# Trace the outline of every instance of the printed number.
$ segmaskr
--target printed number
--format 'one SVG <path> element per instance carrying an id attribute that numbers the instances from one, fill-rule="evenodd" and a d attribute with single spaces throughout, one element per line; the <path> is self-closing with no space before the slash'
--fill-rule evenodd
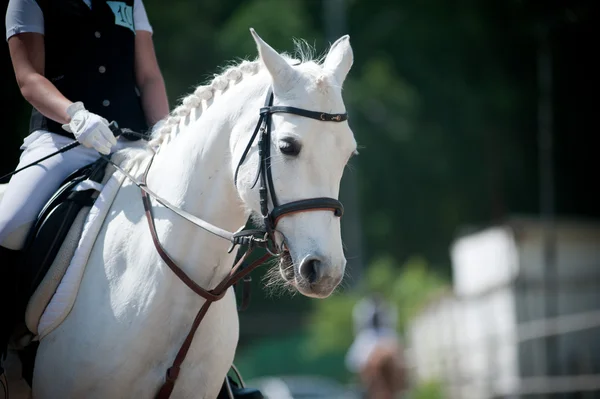
<path id="1" fill-rule="evenodd" d="M 115 24 L 128 28 L 135 32 L 134 30 L 133 7 L 127 5 L 121 1 L 107 1 L 108 6 L 109 5 L 115 16 Z"/>
<path id="2" fill-rule="evenodd" d="M 133 26 L 133 14 L 132 7 L 129 7 L 123 4 L 119 9 L 119 15 L 121 19 L 121 21 L 128 25 L 129 26 Z"/>

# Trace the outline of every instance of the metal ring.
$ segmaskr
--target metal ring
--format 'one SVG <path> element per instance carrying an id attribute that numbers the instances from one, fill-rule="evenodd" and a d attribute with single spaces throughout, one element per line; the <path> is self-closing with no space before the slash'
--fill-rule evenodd
<path id="1" fill-rule="evenodd" d="M 266 232 L 263 239 L 266 241 L 265 249 L 270 255 L 276 257 L 280 256 L 281 252 L 280 252 L 274 239 L 271 238 L 268 232 Z M 272 245 L 269 244 L 271 243 Z"/>

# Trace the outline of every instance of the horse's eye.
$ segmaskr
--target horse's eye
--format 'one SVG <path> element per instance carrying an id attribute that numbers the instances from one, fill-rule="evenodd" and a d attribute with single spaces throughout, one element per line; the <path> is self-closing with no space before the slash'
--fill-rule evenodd
<path id="1" fill-rule="evenodd" d="M 300 153 L 301 147 L 300 143 L 295 140 L 296 139 L 290 138 L 285 138 L 279 141 L 279 148 L 282 153 L 289 156 L 296 156 Z"/>

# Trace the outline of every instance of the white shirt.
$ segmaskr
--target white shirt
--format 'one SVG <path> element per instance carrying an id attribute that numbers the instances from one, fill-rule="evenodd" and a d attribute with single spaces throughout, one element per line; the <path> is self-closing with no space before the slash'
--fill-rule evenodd
<path id="1" fill-rule="evenodd" d="M 16 34 L 30 32 L 44 34 L 44 17 L 41 9 L 35 0 L 9 0 L 6 15 L 6 40 Z M 133 13 L 135 28 L 137 30 L 153 32 L 152 28 L 149 22 L 142 0 L 134 0 Z M 83 0 L 91 9 L 91 0 Z"/>
<path id="2" fill-rule="evenodd" d="M 348 370 L 358 374 L 369 358 L 369 357 L 378 344 L 389 341 L 399 343 L 399 338 L 395 330 L 390 328 L 385 328 L 378 330 L 369 328 L 362 331 L 358 334 L 347 352 L 345 359 L 345 364 Z"/>
<path id="3" fill-rule="evenodd" d="M 377 310 L 372 299 L 367 297 L 360 300 L 353 309 L 354 332 L 357 333 L 363 330 L 364 328 L 369 327 L 374 314 Z M 397 324 L 397 316 L 398 312 L 396 306 L 390 302 L 385 302 L 383 310 L 379 314 L 381 318 L 380 322 L 385 326 L 392 328 L 396 328 Z"/>
<path id="4" fill-rule="evenodd" d="M 352 372 L 359 372 L 369 357 L 372 352 L 381 342 L 392 341 L 400 344 L 400 339 L 396 331 L 397 321 L 397 307 L 391 302 L 385 302 L 381 304 L 381 308 L 377 309 L 373 298 L 365 297 L 356 304 L 353 309 L 353 316 L 355 339 L 348 351 L 345 360 L 346 367 Z M 381 325 L 379 329 L 375 329 L 372 325 L 372 320 L 375 312 L 379 313 Z"/>

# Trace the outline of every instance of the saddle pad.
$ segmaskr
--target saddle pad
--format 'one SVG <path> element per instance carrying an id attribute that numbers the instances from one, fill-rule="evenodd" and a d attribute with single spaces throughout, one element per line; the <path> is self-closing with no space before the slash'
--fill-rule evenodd
<path id="1" fill-rule="evenodd" d="M 91 207 L 87 206 L 81 209 L 74 220 L 57 254 L 48 271 L 31 297 L 28 302 L 25 315 L 25 322 L 28 329 L 31 333 L 37 335 L 38 331 L 38 324 L 43 313 L 59 285 L 68 267 L 78 245 L 83 229 L 85 220 Z"/>
<path id="2" fill-rule="evenodd" d="M 36 339 L 40 340 L 56 328 L 68 315 L 75 301 L 88 259 L 99 231 L 118 191 L 125 178 L 122 173 L 114 173 L 113 166 L 108 166 L 105 179 L 105 183 L 98 197 L 87 214 L 78 243 L 67 269 L 54 294 L 39 319 L 36 330 L 38 335 Z M 77 227 L 75 222 L 72 229 Z M 80 213 L 84 212 L 83 208 Z"/>

